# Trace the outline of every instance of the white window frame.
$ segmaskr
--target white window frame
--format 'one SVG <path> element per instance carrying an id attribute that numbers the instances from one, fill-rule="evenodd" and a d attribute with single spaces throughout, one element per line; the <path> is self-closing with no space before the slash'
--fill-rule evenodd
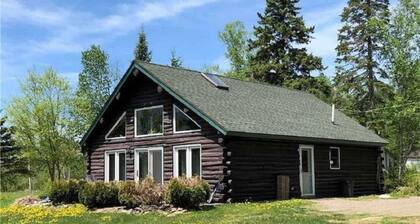
<path id="1" fill-rule="evenodd" d="M 189 133 L 194 132 L 201 131 L 201 126 L 193 119 L 177 106 L 174 103 L 173 106 L 173 133 Z M 178 109 L 180 111 L 195 124 L 200 128 L 198 129 L 189 130 L 181 131 L 176 131 L 176 118 L 175 113 L 176 115 L 176 109 Z"/>
<path id="2" fill-rule="evenodd" d="M 192 177 L 192 156 L 191 149 L 194 148 L 199 148 L 200 154 L 200 164 L 199 168 L 200 168 L 199 176 L 201 179 L 202 175 L 202 149 L 201 144 L 194 144 L 190 145 L 184 145 L 174 146 L 173 149 L 173 176 L 175 177 L 179 177 L 178 170 L 179 163 L 178 158 L 178 151 L 181 150 L 186 150 L 186 177 Z"/>
<path id="3" fill-rule="evenodd" d="M 119 178 L 119 154 L 121 153 L 125 153 L 125 171 L 124 171 L 127 181 L 127 154 L 126 150 L 111 150 L 113 151 L 108 151 L 104 152 L 105 162 L 104 173 L 105 171 L 104 180 L 105 182 L 109 182 L 109 154 L 115 154 L 115 174 L 114 174 L 116 179 L 112 181 L 120 181 Z"/>
<path id="4" fill-rule="evenodd" d="M 114 137 L 110 138 L 108 137 L 109 135 L 114 129 L 126 114 L 126 112 L 124 112 L 115 123 L 108 132 L 105 136 L 106 141 L 107 140 L 118 139 L 122 139 L 126 138 L 126 123 L 125 126 L 125 131 L 124 136 L 120 137 Z"/>
<path id="5" fill-rule="evenodd" d="M 152 151 L 161 151 L 161 157 L 162 165 L 161 163 L 162 174 L 161 178 L 162 182 L 161 183 L 165 182 L 164 181 L 164 152 L 163 147 L 149 147 L 145 148 L 137 148 L 134 150 L 135 156 L 134 164 L 135 168 L 134 167 L 135 174 L 134 172 L 135 181 L 139 181 L 140 180 L 139 175 L 139 171 L 138 167 L 139 163 L 139 157 L 138 153 L 141 152 L 147 152 L 148 154 L 148 176 L 153 177 L 151 171 L 153 167 L 153 154 L 149 153 Z"/>
<path id="6" fill-rule="evenodd" d="M 329 150 L 329 161 L 330 169 L 333 170 L 340 170 L 341 168 L 341 162 L 340 147 L 330 147 Z M 331 158 L 331 149 L 337 149 L 338 151 L 338 167 L 332 167 Z"/>
<path id="7" fill-rule="evenodd" d="M 316 195 L 315 186 L 316 181 L 315 180 L 315 167 L 314 162 L 315 164 L 314 151 L 314 145 L 308 145 L 300 144 L 299 147 L 298 152 L 299 150 L 299 178 L 300 182 L 301 196 L 314 196 Z M 303 190 L 302 169 L 302 159 L 301 161 L 302 155 L 302 149 L 311 149 L 311 154 L 312 162 L 311 160 L 312 166 L 311 164 L 312 174 L 312 194 L 303 194 Z"/>
<path id="8" fill-rule="evenodd" d="M 141 137 L 156 136 L 160 136 L 164 134 L 164 109 L 163 105 L 159 105 L 155 106 L 145 107 L 135 109 L 134 112 L 134 125 L 135 137 Z M 137 133 L 137 111 L 147 110 L 151 109 L 155 109 L 156 108 L 162 108 L 162 133 L 155 133 L 151 134 L 139 135 Z"/>

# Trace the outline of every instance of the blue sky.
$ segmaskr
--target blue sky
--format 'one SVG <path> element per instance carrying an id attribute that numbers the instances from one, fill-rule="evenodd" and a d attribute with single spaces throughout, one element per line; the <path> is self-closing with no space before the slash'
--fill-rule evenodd
<path id="1" fill-rule="evenodd" d="M 80 52 L 93 44 L 100 44 L 109 55 L 111 66 L 118 66 L 123 73 L 133 58 L 133 51 L 141 25 L 144 26 L 155 63 L 168 64 L 171 50 L 176 49 L 177 55 L 182 58 L 185 67 L 200 69 L 205 65 L 219 64 L 224 70 L 230 66 L 224 55 L 224 46 L 218 38 L 218 34 L 229 21 L 242 20 L 250 32 L 257 21 L 257 12 L 263 12 L 266 1 L 258 0 L 157 0 L 103 1 L 87 1 L 83 0 L 61 1 L 46 0 L 28 1 L 1 0 L 1 99 L 2 109 L 12 97 L 20 95 L 19 82 L 25 79 L 28 69 L 35 69 L 38 73 L 50 66 L 70 81 L 75 87 L 80 69 Z M 323 58 L 324 65 L 329 66 L 325 73 L 331 77 L 334 73 L 334 63 L 337 30 L 340 26 L 339 15 L 347 2 L 343 0 L 301 0 L 300 5 L 306 24 L 315 26 L 314 38 L 308 48 L 314 54 Z"/>

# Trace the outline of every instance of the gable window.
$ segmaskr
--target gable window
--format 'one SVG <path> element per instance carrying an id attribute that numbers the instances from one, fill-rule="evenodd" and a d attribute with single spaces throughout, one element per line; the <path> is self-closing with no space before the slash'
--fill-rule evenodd
<path id="1" fill-rule="evenodd" d="M 330 147 L 329 155 L 330 163 L 330 169 L 340 169 L 340 148 L 338 147 Z"/>
<path id="2" fill-rule="evenodd" d="M 119 150 L 117 151 L 113 151 L 105 152 L 105 180 L 106 182 L 111 181 L 122 181 L 126 180 L 126 154 L 125 150 Z"/>
<path id="3" fill-rule="evenodd" d="M 107 134 L 106 133 L 105 139 L 114 139 L 125 138 L 126 132 L 126 113 L 124 112 L 119 118 L 116 122 L 111 128 Z"/>
<path id="4" fill-rule="evenodd" d="M 174 160 L 174 168 L 173 172 L 175 177 L 184 176 L 188 177 L 197 176 L 201 176 L 201 145 L 190 145 L 186 146 L 174 146 L 174 152 L 173 156 Z"/>
<path id="5" fill-rule="evenodd" d="M 163 183 L 163 147 L 152 147 L 154 148 L 136 149 L 135 152 L 135 181 L 141 180 L 149 176 L 153 178 L 157 183 Z"/>
<path id="6" fill-rule="evenodd" d="M 179 108 L 175 105 L 173 105 L 173 115 L 174 119 L 173 121 L 174 133 L 184 133 L 188 132 L 199 131 L 200 130 L 200 126 L 189 116 Z"/>
<path id="7" fill-rule="evenodd" d="M 156 106 L 137 109 L 135 111 L 135 136 L 138 137 L 146 136 L 161 135 L 163 134 L 163 105 L 159 105 L 161 106 Z"/>

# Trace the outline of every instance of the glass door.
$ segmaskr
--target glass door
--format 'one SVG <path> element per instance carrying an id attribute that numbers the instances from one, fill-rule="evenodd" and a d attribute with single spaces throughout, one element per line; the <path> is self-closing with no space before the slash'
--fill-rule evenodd
<path id="1" fill-rule="evenodd" d="M 148 176 L 153 178 L 157 183 L 163 183 L 163 147 L 152 147 L 154 148 L 135 149 L 135 181 L 141 180 Z"/>
<path id="2" fill-rule="evenodd" d="M 300 159 L 300 180 L 301 192 L 302 196 L 311 196 L 315 195 L 314 180 L 314 163 L 313 150 L 314 150 L 312 145 L 301 145 L 299 149 Z"/>

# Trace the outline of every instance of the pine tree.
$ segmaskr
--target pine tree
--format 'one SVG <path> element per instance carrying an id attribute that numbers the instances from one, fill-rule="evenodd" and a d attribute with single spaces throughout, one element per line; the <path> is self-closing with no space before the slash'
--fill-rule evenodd
<path id="1" fill-rule="evenodd" d="M 0 168 L 1 186 L 1 191 L 10 190 L 7 188 L 12 188 L 16 183 L 18 175 L 28 175 L 29 173 L 27 160 L 23 158 L 21 152 L 21 148 L 17 147 L 13 138 L 13 128 L 5 126 L 6 117 L 2 117 L 0 120 L 0 146 L 1 144 L 0 153 L 0 162 L 1 170 Z"/>
<path id="2" fill-rule="evenodd" d="M 148 48 L 148 43 L 146 39 L 146 35 L 143 28 L 142 26 L 141 31 L 139 34 L 138 41 L 135 51 L 134 50 L 135 60 L 137 60 L 147 62 L 151 62 L 152 57 L 152 53 Z"/>
<path id="3" fill-rule="evenodd" d="M 180 57 L 176 56 L 176 51 L 174 50 L 172 50 L 171 53 L 170 65 L 173 67 L 179 68 L 182 67 L 182 61 Z"/>
<path id="4" fill-rule="evenodd" d="M 311 35 L 314 31 L 314 27 L 306 27 L 303 18 L 299 14 L 300 8 L 297 6 L 298 0 L 267 0 L 264 15 L 258 13 L 259 20 L 254 32 L 255 38 L 249 41 L 250 49 L 256 53 L 251 59 L 251 73 L 253 79 L 264 81 L 269 83 L 282 85 L 285 80 L 295 78 L 301 76 L 309 76 L 312 71 L 319 71 L 323 70 L 321 59 L 307 52 L 306 48 L 301 46 L 310 43 Z"/>
<path id="5" fill-rule="evenodd" d="M 379 58 L 382 48 L 380 35 L 381 31 L 380 26 L 377 26 L 378 22 L 387 23 L 389 17 L 388 0 L 349 0 L 341 15 L 341 19 L 343 26 L 339 29 L 336 64 L 336 76 L 334 80 L 337 91 L 337 97 L 336 102 L 340 108 L 353 114 L 363 124 L 372 127 L 368 122 L 372 122 L 373 118 L 369 111 L 381 105 L 387 97 L 389 87 L 379 79 L 388 77 L 381 66 L 381 62 Z"/>
<path id="6" fill-rule="evenodd" d="M 79 76 L 79 83 L 72 112 L 73 114 L 75 124 L 74 125 L 75 135 L 80 137 L 89 127 L 101 109 L 111 93 L 112 83 L 112 75 L 109 68 L 108 55 L 103 51 L 99 45 L 93 45 L 87 50 L 82 52 L 82 58 L 81 63 L 83 68 Z"/>

